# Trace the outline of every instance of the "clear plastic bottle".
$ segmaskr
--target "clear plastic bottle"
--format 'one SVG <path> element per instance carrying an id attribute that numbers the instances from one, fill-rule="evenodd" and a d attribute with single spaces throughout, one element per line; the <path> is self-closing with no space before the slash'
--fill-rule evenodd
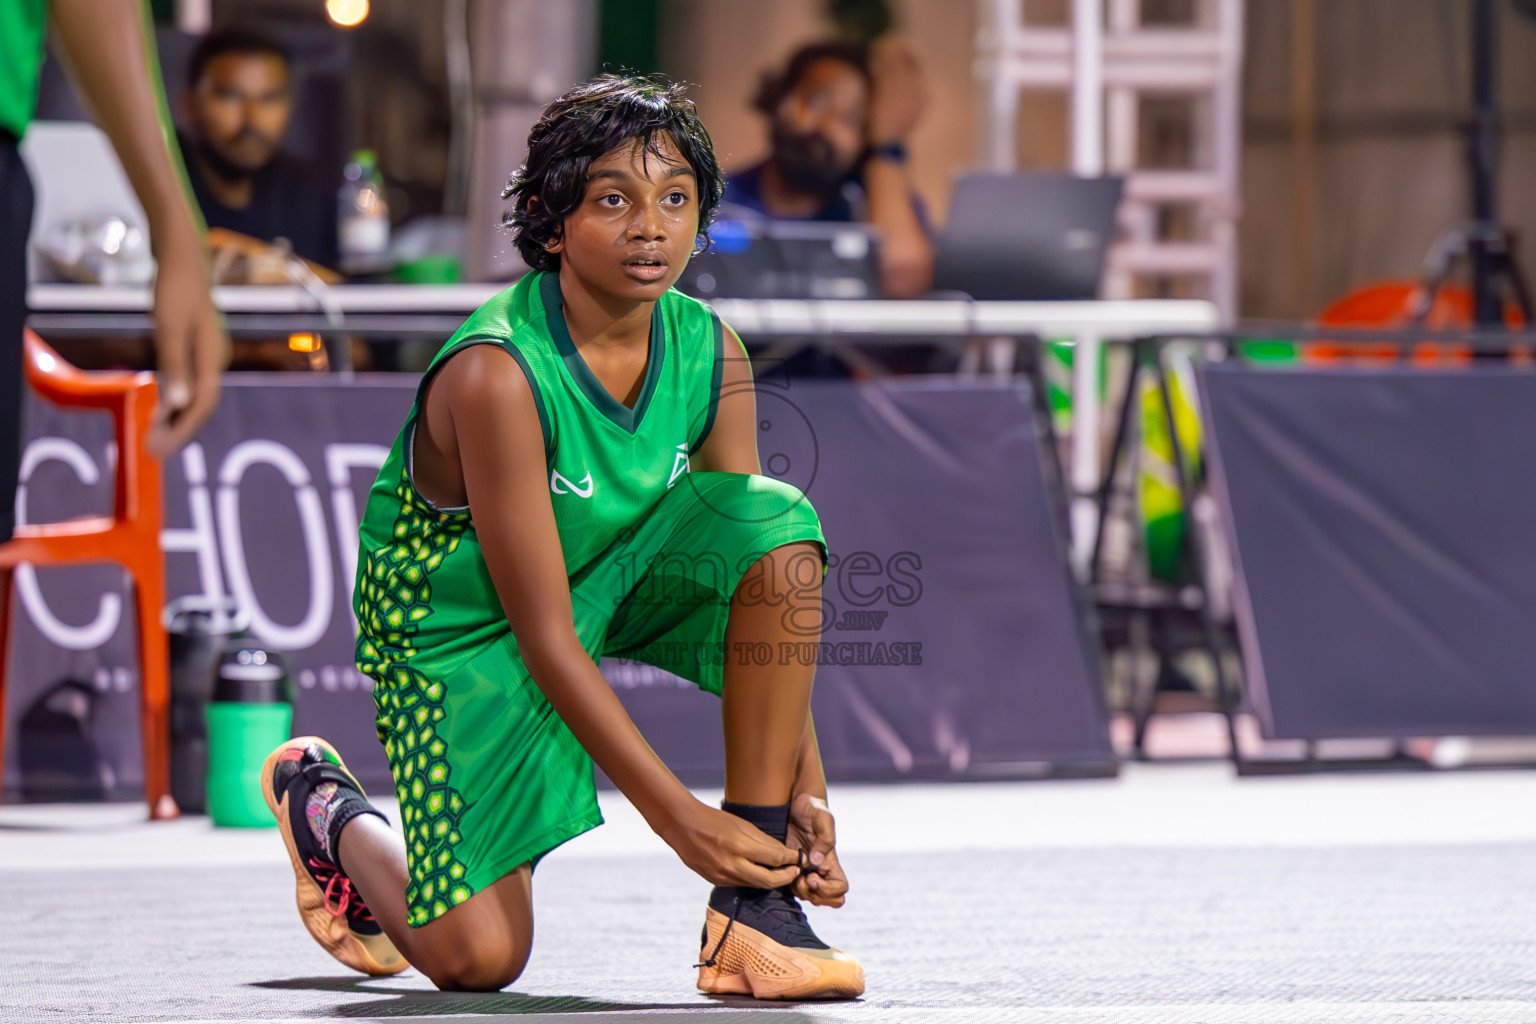
<path id="1" fill-rule="evenodd" d="M 388 206 L 384 196 L 383 181 L 375 155 L 371 150 L 359 150 L 354 152 L 344 171 L 344 180 L 338 195 L 338 242 L 343 264 L 375 263 L 381 260 L 389 248 L 390 226 Z"/>

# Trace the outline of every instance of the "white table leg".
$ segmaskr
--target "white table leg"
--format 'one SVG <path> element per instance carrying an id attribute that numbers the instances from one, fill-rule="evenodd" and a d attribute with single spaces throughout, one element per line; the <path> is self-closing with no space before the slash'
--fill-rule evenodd
<path id="1" fill-rule="evenodd" d="M 1072 564 L 1080 579 L 1087 580 L 1097 522 L 1097 506 L 1094 495 L 1099 484 L 1101 471 L 1099 450 L 1100 418 L 1098 369 L 1102 341 L 1097 334 L 1080 333 L 1076 336 L 1073 354 L 1073 390 L 1071 463 L 1069 477 L 1071 492 L 1071 542 Z"/>

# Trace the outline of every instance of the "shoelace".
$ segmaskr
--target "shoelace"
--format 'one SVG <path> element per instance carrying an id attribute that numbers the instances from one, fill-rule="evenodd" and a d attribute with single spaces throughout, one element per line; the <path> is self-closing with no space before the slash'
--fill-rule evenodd
<path id="1" fill-rule="evenodd" d="M 714 949 L 708 958 L 694 965 L 695 968 L 716 966 L 718 955 L 731 931 L 739 913 L 742 899 L 738 896 L 733 899 L 732 913 L 724 930 Z"/>
<path id="2" fill-rule="evenodd" d="M 317 882 L 324 882 L 323 896 L 325 908 L 333 916 L 340 917 L 345 915 L 351 920 L 375 923 L 374 918 L 359 894 L 355 892 L 349 878 L 340 872 L 335 866 L 317 858 L 310 858 L 309 863 Z"/>

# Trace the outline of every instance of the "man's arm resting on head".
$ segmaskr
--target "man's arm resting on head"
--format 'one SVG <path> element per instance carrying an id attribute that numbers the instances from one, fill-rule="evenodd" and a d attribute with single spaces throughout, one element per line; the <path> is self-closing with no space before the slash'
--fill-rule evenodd
<path id="1" fill-rule="evenodd" d="M 880 258 L 882 286 L 887 298 L 912 298 L 925 294 L 932 288 L 934 268 L 932 245 L 918 218 L 913 200 L 913 188 L 904 165 L 876 155 L 867 162 L 864 175 L 869 221 L 880 230 Z"/>
<path id="2" fill-rule="evenodd" d="M 881 270 L 884 292 L 890 298 L 914 298 L 931 290 L 933 279 L 933 248 L 914 205 L 914 190 L 904 160 L 894 159 L 888 151 L 903 148 L 926 103 L 922 74 L 912 50 L 894 37 L 877 43 L 871 56 L 872 94 L 867 133 L 873 152 L 865 165 L 864 179 L 869 221 L 881 232 Z"/>

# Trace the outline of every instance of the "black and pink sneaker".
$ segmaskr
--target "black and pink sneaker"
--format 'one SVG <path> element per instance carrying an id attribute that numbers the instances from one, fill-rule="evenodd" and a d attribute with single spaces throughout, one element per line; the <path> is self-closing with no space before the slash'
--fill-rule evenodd
<path id="1" fill-rule="evenodd" d="M 337 862 L 327 852 L 307 817 L 313 792 L 329 784 L 331 794 L 318 808 L 328 813 L 327 832 L 337 836 L 346 821 L 360 813 L 380 814 L 367 803 L 363 790 L 331 745 L 314 736 L 287 740 L 267 758 L 262 773 L 264 797 L 276 820 L 293 863 L 296 879 L 296 903 L 305 926 L 319 944 L 345 965 L 370 975 L 394 975 L 410 966 L 385 934 Z"/>

